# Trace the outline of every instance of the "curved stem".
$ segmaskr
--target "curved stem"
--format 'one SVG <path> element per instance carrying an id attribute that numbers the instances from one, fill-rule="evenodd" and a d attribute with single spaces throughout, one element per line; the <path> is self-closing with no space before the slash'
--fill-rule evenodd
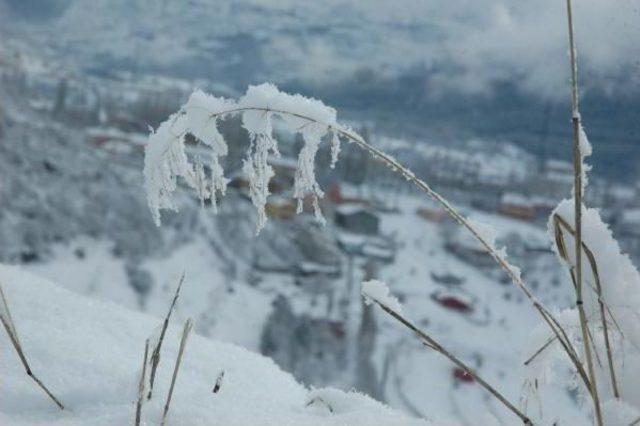
<path id="1" fill-rule="evenodd" d="M 434 339 L 418 328 L 412 323 L 397 312 L 374 298 L 374 302 L 384 310 L 388 314 L 398 321 L 403 325 L 415 333 L 418 338 L 428 347 L 443 355 L 455 365 L 470 375 L 486 390 L 499 401 L 508 409 L 521 419 L 524 425 L 533 425 L 532 421 L 523 412 L 518 409 L 510 402 L 497 390 L 487 382 L 477 373 L 471 368 L 441 345 Z"/>
<path id="2" fill-rule="evenodd" d="M 598 425 L 602 426 L 603 422 L 597 386 L 593 359 L 588 334 L 588 324 L 582 300 L 582 194 L 583 190 L 582 173 L 582 154 L 580 148 L 580 122 L 577 71 L 576 49 L 574 35 L 572 8 L 571 0 L 566 0 L 567 10 L 571 66 L 572 86 L 572 117 L 573 139 L 574 185 L 575 244 L 576 262 L 575 278 L 576 282 L 576 303 L 579 314 L 585 358 L 589 374 L 591 389 L 591 394 L 593 401 L 596 420 Z"/>
<path id="3" fill-rule="evenodd" d="M 366 142 L 361 136 L 349 129 L 338 125 L 320 122 L 314 118 L 295 112 L 265 107 L 246 106 L 233 108 L 227 110 L 211 113 L 209 117 L 211 119 L 248 111 L 259 111 L 291 116 L 326 126 L 330 131 L 334 131 L 384 163 L 388 167 L 393 171 L 398 173 L 424 193 L 441 205 L 445 212 L 462 226 L 467 229 L 501 268 L 506 272 L 513 282 L 525 295 L 561 343 L 565 351 L 578 371 L 587 388 L 591 387 L 573 347 L 566 333 L 560 324 L 553 316 L 537 299 L 526 286 L 520 275 L 495 249 L 465 217 L 448 202 L 445 198 L 435 191 L 425 182 L 391 156 Z"/>

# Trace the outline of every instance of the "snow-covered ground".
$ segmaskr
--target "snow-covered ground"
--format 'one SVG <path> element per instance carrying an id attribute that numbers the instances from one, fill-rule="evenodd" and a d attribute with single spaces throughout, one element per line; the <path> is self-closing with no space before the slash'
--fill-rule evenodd
<path id="1" fill-rule="evenodd" d="M 131 312 L 115 304 L 93 300 L 73 293 L 15 267 L 0 265 L 0 277 L 22 345 L 34 372 L 67 407 L 61 412 L 33 383 L 24 372 L 6 334 L 0 335 L 0 423 L 4 425 L 116 425 L 133 424 L 137 388 L 143 356 L 144 342 L 161 323 L 161 318 Z M 420 425 L 428 422 L 408 417 L 360 394 L 327 389 L 309 391 L 268 359 L 235 346 L 194 335 L 188 341 L 168 416 L 168 425 Z M 170 326 L 166 336 L 155 388 L 155 397 L 142 407 L 143 424 L 156 424 L 160 419 L 178 347 L 180 327 Z M 225 373 L 219 392 L 211 392 L 221 371 Z"/>
<path id="2" fill-rule="evenodd" d="M 529 334 L 540 320 L 512 283 L 502 284 L 445 251 L 441 225 L 423 220 L 414 213 L 422 200 L 408 197 L 402 200 L 402 214 L 386 216 L 382 222 L 386 232 L 396 232 L 399 241 L 405 242 L 398 252 L 396 263 L 380 270 L 380 277 L 387 282 L 392 292 L 403 300 L 404 313 L 443 345 L 473 367 L 485 378 L 517 403 L 519 398 L 528 399 L 523 391 L 524 375 L 522 364 L 537 348 L 528 347 Z M 383 328 L 377 350 L 378 365 L 390 364 L 390 377 L 386 385 L 386 394 L 391 405 L 406 408 L 428 418 L 435 412 L 458 419 L 467 424 L 475 424 L 475 413 L 486 411 L 493 413 L 504 424 L 513 424 L 518 421 L 476 384 L 455 381 L 452 365 L 440 355 L 427 349 L 407 331 L 379 310 L 378 316 Z M 540 391 L 545 409 L 543 418 L 551 424 L 555 416 L 578 415 L 577 406 L 565 389 L 549 388 Z M 470 215 L 496 227 L 500 237 L 514 231 L 524 235 L 532 234 L 544 238 L 544 230 L 514 220 L 473 211 Z M 544 301 L 555 307 L 569 297 L 569 287 L 557 288 L 544 278 L 546 274 L 552 275 L 555 270 L 536 270 L 542 283 L 535 291 Z M 461 313 L 439 305 L 431 295 L 447 292 L 462 300 L 472 300 L 473 312 Z M 447 289 L 433 278 L 432 273 L 451 273 L 465 280 L 459 288 Z M 537 401 L 528 401 L 530 408 L 536 407 Z"/>
<path id="3" fill-rule="evenodd" d="M 500 271 L 489 275 L 457 258 L 445 248 L 445 225 L 427 221 L 414 213 L 424 202 L 413 195 L 403 195 L 399 201 L 400 212 L 382 215 L 382 233 L 394 235 L 399 243 L 395 263 L 377 268 L 377 277 L 387 282 L 393 295 L 400 297 L 406 315 L 449 349 L 472 366 L 516 403 L 526 404 L 534 413 L 543 403 L 542 419 L 551 420 L 579 415 L 576 402 L 567 390 L 561 387 L 550 387 L 537 394 L 545 396 L 541 402 L 526 392 L 522 362 L 538 348 L 528 346 L 530 332 L 538 322 L 538 318 L 513 285 L 499 282 Z M 223 266 L 214 249 L 204 239 L 196 238 L 162 258 L 145 260 L 143 266 L 153 277 L 155 283 L 141 307 L 131 301 L 131 289 L 120 280 L 124 266 L 106 250 L 103 243 L 81 238 L 68 248 L 57 249 L 51 261 L 27 267 L 38 274 L 58 281 L 71 290 L 140 309 L 158 316 L 164 316 L 181 272 L 185 272 L 186 280 L 181 300 L 174 317 L 175 323 L 180 323 L 190 316 L 195 318 L 198 332 L 216 339 L 237 344 L 254 351 L 259 350 L 262 328 L 272 309 L 272 302 L 279 293 L 286 296 L 296 312 L 320 318 L 339 315 L 329 311 L 323 297 L 311 300 L 308 294 L 295 285 L 291 277 L 283 274 L 265 274 L 258 286 L 251 286 L 241 280 L 229 281 L 221 271 Z M 437 353 L 427 350 L 408 332 L 381 311 L 375 310 L 378 325 L 372 358 L 387 404 L 414 415 L 434 420 L 453 419 L 472 425 L 475 419 L 467 413 L 489 412 L 505 424 L 516 421 L 478 385 L 456 380 L 451 364 Z M 553 285 L 559 270 L 551 253 L 542 256 L 526 278 L 539 282 L 534 292 L 549 306 L 564 306 L 570 302 L 570 288 Z M 523 222 L 470 210 L 471 217 L 496 227 L 500 238 L 515 233 L 531 240 L 547 238 L 544 230 Z M 355 341 L 363 310 L 356 282 L 349 295 L 345 277 L 332 283 L 340 296 L 349 299 L 347 338 Z M 444 294 L 466 301 L 472 306 L 472 313 L 462 313 L 444 307 L 435 299 Z M 460 286 L 449 288 L 438 282 L 433 275 L 452 274 L 464 281 Z M 364 262 L 356 260 L 355 279 L 365 278 Z M 81 261 L 74 254 L 80 247 L 86 255 Z M 333 384 L 348 389 L 349 380 Z M 336 231 L 331 225 L 326 228 L 327 234 Z M 354 349 L 349 356 L 355 361 Z"/>

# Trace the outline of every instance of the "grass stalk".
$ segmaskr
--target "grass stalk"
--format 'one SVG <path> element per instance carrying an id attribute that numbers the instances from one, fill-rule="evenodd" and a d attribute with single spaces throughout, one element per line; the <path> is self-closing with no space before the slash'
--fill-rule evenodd
<path id="1" fill-rule="evenodd" d="M 539 355 L 546 349 L 551 346 L 551 344 L 558 338 L 554 336 L 550 338 L 545 343 L 544 345 L 543 345 L 530 356 L 524 363 L 525 366 L 527 366 Z"/>
<path id="2" fill-rule="evenodd" d="M 592 353 L 588 335 L 588 323 L 583 304 L 582 293 L 582 194 L 583 190 L 582 173 L 582 162 L 583 158 L 580 148 L 580 131 L 581 125 L 580 121 L 578 88 L 576 51 L 571 0 L 566 0 L 567 11 L 571 66 L 572 88 L 571 94 L 572 100 L 573 155 L 574 171 L 575 246 L 576 260 L 576 304 L 578 309 L 585 357 L 590 380 L 591 394 L 594 406 L 595 416 L 598 426 L 602 426 L 603 422 L 597 386 Z"/>
<path id="3" fill-rule="evenodd" d="M 149 391 L 147 397 L 149 401 L 152 397 L 154 383 L 157 370 L 160 360 L 161 347 L 163 342 L 172 312 L 173 312 L 180 294 L 181 288 L 185 278 L 185 272 L 183 272 L 181 276 L 173 298 L 166 316 L 163 322 L 160 335 L 151 355 L 151 369 L 149 381 Z"/>
<path id="4" fill-rule="evenodd" d="M 225 373 L 225 372 L 223 369 L 218 375 L 215 382 L 212 392 L 213 393 L 215 394 L 219 392 L 222 386 L 223 381 Z"/>
<path id="5" fill-rule="evenodd" d="M 608 311 L 612 317 L 612 321 L 616 322 L 610 311 L 606 306 L 602 296 L 602 285 L 595 257 L 591 249 L 582 241 L 582 249 L 586 256 L 590 266 L 595 283 L 595 291 L 597 295 L 600 315 L 600 319 L 602 324 L 607 357 L 608 365 L 613 393 L 616 398 L 620 398 L 620 394 L 613 359 L 613 352 L 610 340 L 609 333 L 608 323 L 606 319 L 606 312 Z M 567 263 L 571 265 L 570 260 L 567 253 L 562 229 L 566 230 L 569 234 L 575 237 L 576 233 L 565 219 L 555 213 L 553 217 L 554 223 L 556 243 L 560 254 Z M 574 282 L 574 287 L 578 286 L 572 267 L 571 275 Z"/>
<path id="6" fill-rule="evenodd" d="M 143 364 L 139 383 L 138 394 L 138 398 L 136 408 L 135 426 L 140 426 L 142 406 L 144 399 L 146 373 L 146 371 L 149 347 L 149 339 L 147 339 L 145 343 L 145 348 L 144 353 Z"/>
<path id="7" fill-rule="evenodd" d="M 533 422 L 521 411 L 510 402 L 502 394 L 486 381 L 474 370 L 446 349 L 434 339 L 418 328 L 412 323 L 397 312 L 378 300 L 371 299 L 388 314 L 403 325 L 412 331 L 427 347 L 431 348 L 451 361 L 455 365 L 463 370 L 473 377 L 477 383 L 478 383 L 509 410 L 517 416 L 526 425 L 533 425 Z"/>
<path id="8" fill-rule="evenodd" d="M 21 344 L 15 327 L 15 323 L 12 319 L 7 299 L 0 284 L 0 320 L 24 368 L 26 373 L 45 393 L 58 407 L 60 410 L 64 410 L 64 406 L 60 401 L 44 384 L 33 372 L 29 364 Z"/>
<path id="9" fill-rule="evenodd" d="M 171 382 L 169 390 L 165 404 L 162 417 L 161 426 L 164 426 L 166 420 L 172 397 L 173 392 L 180 366 L 181 366 L 183 354 L 185 349 L 188 336 L 191 331 L 193 327 L 193 321 L 190 317 L 185 323 L 181 339 L 178 353 L 175 364 Z"/>

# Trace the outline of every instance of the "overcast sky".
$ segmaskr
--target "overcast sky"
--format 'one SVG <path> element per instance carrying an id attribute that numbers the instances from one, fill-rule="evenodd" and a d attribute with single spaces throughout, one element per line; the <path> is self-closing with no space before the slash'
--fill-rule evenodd
<path id="1" fill-rule="evenodd" d="M 565 0 L 210 0 L 40 0 L 70 5 L 58 20 L 38 24 L 54 31 L 56 41 L 73 43 L 100 56 L 107 50 L 110 56 L 128 58 L 147 55 L 144 62 L 182 62 L 190 53 L 187 46 L 209 43 L 215 51 L 215 44 L 239 34 L 254 38 L 262 60 L 268 65 L 263 78 L 279 82 L 296 79 L 319 85 L 331 84 L 341 79 L 352 78 L 355 72 L 366 70 L 383 77 L 394 77 L 409 70 L 424 69 L 428 73 L 427 92 L 436 97 L 453 89 L 467 93 L 486 93 L 494 81 L 511 80 L 528 92 L 549 97 L 565 96 L 569 72 Z M 594 86 L 613 92 L 640 92 L 640 0 L 574 0 L 575 17 L 582 86 L 585 91 Z M 244 61 L 251 68 L 250 56 L 257 52 L 246 47 L 235 52 L 214 53 L 202 63 Z M 144 33 L 143 47 L 134 41 Z"/>
<path id="2" fill-rule="evenodd" d="M 273 43 L 276 47 L 281 42 L 283 49 L 291 49 L 298 44 L 301 56 L 308 55 L 310 60 L 300 71 L 309 78 L 326 79 L 368 64 L 383 73 L 393 73 L 416 64 L 423 64 L 436 73 L 429 83 L 434 92 L 449 88 L 475 93 L 486 91 L 491 81 L 517 78 L 526 90 L 547 96 L 556 96 L 559 90 L 565 87 L 568 76 L 568 52 L 565 0 L 407 0 L 401 1 L 369 0 L 357 2 L 340 2 L 327 10 L 329 14 L 345 9 L 341 19 L 361 23 L 362 37 L 356 37 L 361 52 L 351 57 L 341 44 L 327 38 L 313 37 L 302 46 L 286 37 Z M 609 90 L 622 79 L 638 87 L 640 71 L 640 0 L 574 0 L 574 10 L 581 74 L 585 86 L 596 85 Z M 261 0 L 266 5 L 273 1 Z"/>

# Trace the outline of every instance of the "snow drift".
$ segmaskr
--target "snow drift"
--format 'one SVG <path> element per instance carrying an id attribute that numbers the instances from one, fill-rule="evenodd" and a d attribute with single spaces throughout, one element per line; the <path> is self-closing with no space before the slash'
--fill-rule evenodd
<path id="1" fill-rule="evenodd" d="M 15 267 L 0 265 L 0 278 L 26 354 L 34 371 L 68 408 L 61 412 L 27 377 L 4 332 L 0 336 L 0 425 L 116 425 L 133 424 L 137 385 L 140 374 L 145 341 L 160 324 L 162 319 L 128 311 L 114 304 L 99 302 L 77 295 Z M 409 418 L 361 394 L 328 389 L 310 391 L 281 370 L 269 359 L 232 345 L 214 341 L 195 335 L 189 339 L 173 396 L 167 425 L 427 425 L 425 421 Z M 180 327 L 170 326 L 166 336 L 153 399 L 142 408 L 143 424 L 158 424 L 178 347 Z M 212 391 L 222 370 L 225 376 L 217 393 Z"/>

